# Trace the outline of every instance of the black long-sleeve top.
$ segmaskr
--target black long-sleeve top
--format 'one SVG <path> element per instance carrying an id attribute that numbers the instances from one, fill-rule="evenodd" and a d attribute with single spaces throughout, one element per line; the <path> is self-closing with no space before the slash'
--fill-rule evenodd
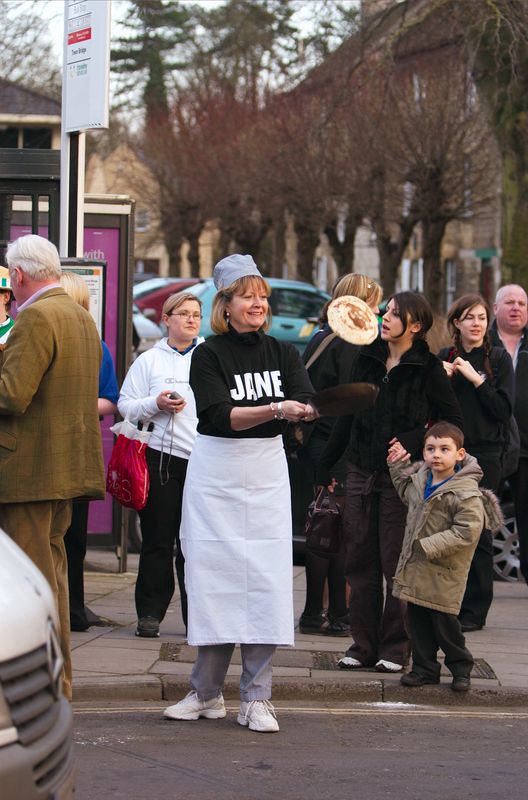
<path id="1" fill-rule="evenodd" d="M 528 328 L 525 328 L 516 356 L 516 366 L 514 367 L 515 379 L 515 393 L 514 414 L 518 424 L 521 442 L 521 456 L 525 458 L 528 457 Z M 490 332 L 491 340 L 494 345 L 504 348 L 504 346 L 498 332 L 496 321 L 494 321 L 491 327 Z"/>
<path id="2" fill-rule="evenodd" d="M 282 434 L 284 424 L 276 419 L 244 430 L 234 431 L 231 427 L 230 415 L 233 407 L 261 406 L 286 400 L 308 401 L 313 395 L 313 389 L 299 353 L 292 344 L 280 342 L 262 331 L 240 334 L 230 327 L 227 334 L 213 337 L 195 349 L 191 363 L 190 382 L 195 397 L 198 419 L 198 432 L 205 435 L 227 438 L 269 438 Z"/>
<path id="3" fill-rule="evenodd" d="M 459 372 L 450 379 L 461 408 L 464 423 L 465 447 L 471 454 L 477 455 L 481 453 L 500 455 L 504 445 L 504 426 L 508 423 L 512 413 L 514 398 L 514 375 L 512 361 L 508 352 L 502 348 L 493 347 L 490 356 L 491 365 L 494 376 L 492 380 L 486 377 L 484 364 L 485 352 L 483 347 L 477 347 L 468 352 L 460 351 L 460 357 L 469 362 L 477 372 L 486 378 L 480 386 L 476 387 Z M 439 352 L 438 357 L 444 361 L 452 361 L 454 354 L 452 348 L 446 347 Z"/>
<path id="4" fill-rule="evenodd" d="M 360 350 L 359 346 L 351 344 L 336 336 L 316 360 L 307 370 L 314 389 L 318 391 L 350 382 L 353 366 Z M 303 361 L 305 365 L 318 347 L 331 332 L 330 326 L 326 326 L 322 330 L 313 336 L 303 354 Z M 334 426 L 335 418 L 331 417 L 322 417 L 314 423 L 320 436 L 328 439 Z"/>
<path id="5" fill-rule="evenodd" d="M 462 414 L 451 384 L 441 363 L 430 351 L 425 341 L 418 339 L 402 357 L 398 364 L 387 373 L 386 362 L 389 353 L 387 344 L 379 337 L 370 345 L 362 347 L 352 372 L 352 381 L 369 382 L 379 387 L 379 393 L 372 408 L 356 414 L 339 418 L 322 455 L 316 477 L 317 483 L 328 484 L 332 477 L 332 467 L 345 451 L 348 462 L 363 469 L 387 473 L 386 461 L 390 439 L 396 437 L 410 454 L 413 460 L 421 456 L 425 431 L 430 422 L 443 419 L 463 428 Z"/>

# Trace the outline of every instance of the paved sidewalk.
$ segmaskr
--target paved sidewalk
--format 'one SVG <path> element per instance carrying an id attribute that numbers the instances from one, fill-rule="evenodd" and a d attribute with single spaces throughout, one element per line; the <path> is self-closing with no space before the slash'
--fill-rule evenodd
<path id="1" fill-rule="evenodd" d="M 337 700 L 355 702 L 401 702 L 426 704 L 528 706 L 528 587 L 523 583 L 496 583 L 494 600 L 485 630 L 467 634 L 467 643 L 479 665 L 472 681 L 472 691 L 467 695 L 458 695 L 449 689 L 449 673 L 442 669 L 442 685 L 410 689 L 400 686 L 399 675 L 382 675 L 372 670 L 344 671 L 334 665 L 348 645 L 350 639 L 296 633 L 296 648 L 279 649 L 274 659 L 273 698 L 279 700 Z M 88 632 L 72 634 L 75 701 L 178 700 L 189 690 L 188 680 L 196 650 L 186 644 L 179 599 L 176 595 L 162 624 L 160 639 L 146 639 L 134 637 L 136 622 L 134 596 L 137 556 L 128 556 L 129 573 L 117 574 L 117 560 L 113 552 L 91 549 L 87 556 L 85 584 L 86 600 L 89 607 L 109 624 L 105 627 L 92 627 Z M 296 622 L 302 610 L 305 596 L 305 568 L 295 566 L 293 583 Z M 224 687 L 225 698 L 237 700 L 240 671 L 239 650 L 237 650 Z"/>

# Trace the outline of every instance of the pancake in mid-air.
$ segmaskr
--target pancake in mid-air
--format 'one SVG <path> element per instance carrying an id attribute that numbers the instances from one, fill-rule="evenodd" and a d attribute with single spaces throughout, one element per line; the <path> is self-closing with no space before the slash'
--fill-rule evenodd
<path id="1" fill-rule="evenodd" d="M 333 332 L 347 342 L 357 345 L 366 345 L 372 343 L 378 335 L 378 319 L 369 306 L 362 300 L 354 296 L 341 296 L 330 303 L 327 314 L 329 324 Z"/>

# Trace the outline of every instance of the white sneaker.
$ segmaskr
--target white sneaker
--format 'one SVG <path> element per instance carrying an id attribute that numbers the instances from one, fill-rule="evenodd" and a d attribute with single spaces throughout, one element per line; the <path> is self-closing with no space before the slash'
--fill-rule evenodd
<path id="1" fill-rule="evenodd" d="M 241 701 L 237 721 L 241 726 L 248 726 L 250 730 L 261 732 L 275 732 L 279 731 L 279 726 L 276 717 L 273 705 L 267 700 L 254 700 L 247 702 Z"/>
<path id="2" fill-rule="evenodd" d="M 358 660 L 352 657 L 345 656 L 338 660 L 337 665 L 340 669 L 344 669 L 348 670 L 355 669 L 363 668 L 363 664 Z"/>
<path id="3" fill-rule="evenodd" d="M 222 694 L 217 697 L 207 701 L 201 701 L 198 697 L 195 691 L 190 691 L 184 699 L 173 705 L 166 708 L 163 713 L 166 718 L 177 720 L 197 720 L 201 717 L 209 719 L 218 719 L 226 717 L 226 711 Z"/>
<path id="4" fill-rule="evenodd" d="M 395 673 L 403 671 L 403 665 L 393 662 L 382 659 L 379 659 L 375 666 L 376 671 L 380 672 L 389 673 Z"/>

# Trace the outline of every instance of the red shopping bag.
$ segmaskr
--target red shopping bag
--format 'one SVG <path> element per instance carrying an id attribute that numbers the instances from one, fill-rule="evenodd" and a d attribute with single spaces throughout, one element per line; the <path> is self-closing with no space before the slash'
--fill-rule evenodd
<path id="1" fill-rule="evenodd" d="M 142 431 L 128 421 L 124 421 L 113 426 L 111 430 L 118 434 L 110 459 L 107 472 L 106 490 L 124 506 L 140 511 L 146 505 L 149 489 L 149 477 L 145 452 L 149 435 L 148 431 Z"/>

